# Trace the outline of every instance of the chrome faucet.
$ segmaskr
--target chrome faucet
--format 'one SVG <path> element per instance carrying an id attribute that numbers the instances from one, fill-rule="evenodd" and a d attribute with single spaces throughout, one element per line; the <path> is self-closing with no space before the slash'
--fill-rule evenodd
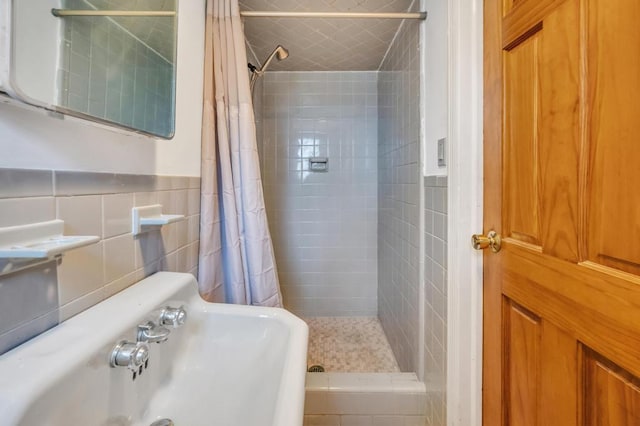
<path id="1" fill-rule="evenodd" d="M 175 328 L 182 326 L 185 323 L 187 316 L 186 310 L 185 310 L 183 305 L 178 308 L 174 308 L 167 306 L 161 311 L 159 323 L 162 325 L 166 325 Z"/>
<path id="2" fill-rule="evenodd" d="M 170 333 L 170 330 L 164 326 L 158 325 L 151 321 L 149 321 L 144 324 L 138 326 L 137 333 L 137 341 L 140 342 L 155 343 L 159 343 L 163 342 L 167 340 Z"/>
<path id="3" fill-rule="evenodd" d="M 171 331 L 167 326 L 173 328 L 181 327 L 186 322 L 187 314 L 183 305 L 177 308 L 166 306 L 161 309 L 157 318 L 158 324 L 153 321 L 148 321 L 137 326 L 137 339 L 136 343 L 123 340 L 118 343 L 111 353 L 110 362 L 111 367 L 126 367 L 133 371 L 135 380 L 135 372 L 142 374 L 142 369 L 146 368 L 149 357 L 149 343 L 160 343 L 167 340 Z"/>
<path id="4" fill-rule="evenodd" d="M 110 361 L 111 367 L 126 367 L 133 371 L 137 371 L 145 365 L 149 358 L 149 346 L 143 342 L 137 342 L 135 343 L 122 340 L 118 344 L 112 351 Z"/>
<path id="5" fill-rule="evenodd" d="M 157 323 L 153 321 L 148 321 L 145 323 L 138 326 L 137 331 L 137 342 L 156 343 L 160 343 L 167 340 L 171 330 L 165 326 L 176 328 L 181 326 L 185 323 L 187 314 L 183 306 L 176 308 L 166 306 L 161 311 Z"/>

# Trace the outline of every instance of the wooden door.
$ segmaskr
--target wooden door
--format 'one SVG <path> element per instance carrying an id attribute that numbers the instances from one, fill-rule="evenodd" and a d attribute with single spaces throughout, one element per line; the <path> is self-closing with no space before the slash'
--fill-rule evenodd
<path id="1" fill-rule="evenodd" d="M 640 425 L 640 0 L 485 0 L 485 208 L 484 233 L 494 229 L 503 236 L 502 250 L 496 254 L 486 251 L 484 258 L 484 322 L 483 419 L 486 426 Z"/>

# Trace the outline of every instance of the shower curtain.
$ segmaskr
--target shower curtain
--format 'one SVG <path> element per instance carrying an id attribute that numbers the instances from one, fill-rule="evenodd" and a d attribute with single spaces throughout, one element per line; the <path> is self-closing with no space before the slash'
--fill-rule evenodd
<path id="1" fill-rule="evenodd" d="M 208 301 L 282 307 L 272 242 L 268 228 L 259 165 L 254 116 L 250 91 L 244 35 L 239 10 L 238 0 L 207 0 L 204 110 L 202 141 L 202 171 L 201 219 L 199 270 L 200 293 Z"/>

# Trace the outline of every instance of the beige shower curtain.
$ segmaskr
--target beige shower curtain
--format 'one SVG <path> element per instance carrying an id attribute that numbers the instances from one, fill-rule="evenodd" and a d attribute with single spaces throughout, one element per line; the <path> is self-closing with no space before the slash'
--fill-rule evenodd
<path id="1" fill-rule="evenodd" d="M 254 116 L 249 85 L 244 35 L 239 10 L 238 0 L 209 0 L 207 4 L 206 33 L 205 81 L 202 156 L 201 232 L 200 239 L 199 273 L 200 293 L 209 301 L 268 306 L 282 306 L 281 298 L 272 244 L 267 222 L 259 165 Z"/>

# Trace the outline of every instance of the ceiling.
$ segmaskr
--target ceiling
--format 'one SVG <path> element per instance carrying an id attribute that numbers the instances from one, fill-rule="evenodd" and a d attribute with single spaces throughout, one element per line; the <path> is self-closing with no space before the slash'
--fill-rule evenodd
<path id="1" fill-rule="evenodd" d="M 244 18 L 245 33 L 249 47 L 256 54 L 258 62 L 262 63 L 279 43 L 290 51 L 289 57 L 283 61 L 273 61 L 269 68 L 270 71 L 358 71 L 377 70 L 402 21 L 397 19 L 339 19 L 309 18 Z M 315 12 L 407 12 L 414 1 L 410 0 L 239 0 L 241 10 Z M 249 51 L 249 61 L 256 61 Z M 412 11 L 416 11 L 417 7 L 412 7 Z"/>

